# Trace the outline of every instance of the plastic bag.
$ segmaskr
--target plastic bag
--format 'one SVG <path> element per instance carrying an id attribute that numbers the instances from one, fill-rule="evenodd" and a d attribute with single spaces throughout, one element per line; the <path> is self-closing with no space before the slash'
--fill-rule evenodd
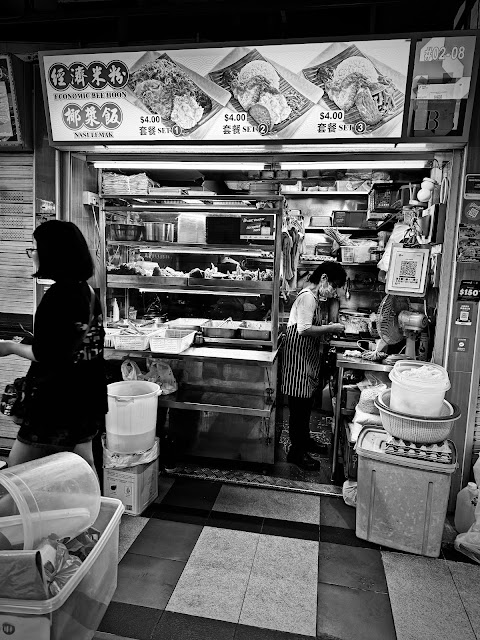
<path id="1" fill-rule="evenodd" d="M 42 558 L 43 567 L 48 589 L 50 596 L 54 596 L 58 594 L 68 581 L 78 570 L 82 564 L 81 560 L 77 557 L 70 554 L 66 546 L 51 534 L 39 547 L 39 551 Z"/>
<path id="2" fill-rule="evenodd" d="M 351 480 L 346 480 L 343 484 L 342 491 L 342 495 L 345 503 L 349 506 L 356 508 L 357 500 L 357 481 Z"/>
<path id="3" fill-rule="evenodd" d="M 360 410 L 357 404 L 357 408 L 352 422 L 362 425 L 368 425 L 383 426 L 383 424 L 380 416 L 371 413 L 367 413 Z"/>
<path id="4" fill-rule="evenodd" d="M 400 223 L 395 224 L 395 225 L 391 235 L 387 243 L 384 254 L 380 261 L 378 262 L 377 267 L 381 270 L 387 272 L 389 267 L 391 255 L 392 248 L 393 244 L 397 244 L 401 243 L 404 238 L 406 233 L 410 228 L 408 224 Z"/>
<path id="5" fill-rule="evenodd" d="M 129 359 L 125 359 L 122 363 L 121 368 L 122 377 L 124 381 L 135 380 L 139 380 L 143 379 L 142 373 L 136 362 Z"/>
<path id="6" fill-rule="evenodd" d="M 454 544 L 455 549 L 480 564 L 480 500 L 479 500 L 475 509 L 475 521 L 474 523 L 467 532 L 459 534 L 456 538 Z"/>
<path id="7" fill-rule="evenodd" d="M 166 361 L 159 359 L 153 359 L 149 361 L 149 370 L 142 377 L 142 379 L 151 382 L 153 382 L 159 385 L 163 396 L 177 391 L 178 386 L 170 366 Z"/>
<path id="8" fill-rule="evenodd" d="M 91 526 L 89 529 L 72 539 L 65 538 L 61 541 L 66 547 L 71 555 L 78 557 L 83 562 L 88 556 L 100 538 L 101 532 Z"/>
<path id="9" fill-rule="evenodd" d="M 151 448 L 143 452 L 129 453 L 125 453 L 125 454 L 113 452 L 107 449 L 106 444 L 106 436 L 102 434 L 103 458 L 103 469 L 120 469 L 133 467 L 152 462 L 159 457 L 159 437 L 155 438 L 155 443 Z"/>
<path id="10" fill-rule="evenodd" d="M 360 411 L 371 414 L 379 415 L 379 411 L 374 402 L 380 393 L 386 390 L 386 385 L 381 384 L 379 385 L 373 385 L 362 389 L 357 407 Z"/>

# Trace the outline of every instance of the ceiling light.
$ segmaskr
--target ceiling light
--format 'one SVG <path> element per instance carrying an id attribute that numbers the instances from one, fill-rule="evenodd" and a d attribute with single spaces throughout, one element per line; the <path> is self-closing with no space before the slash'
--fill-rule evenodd
<path id="1" fill-rule="evenodd" d="M 337 169 L 405 169 L 424 168 L 428 165 L 428 160 L 392 160 L 382 159 L 384 160 L 358 161 L 336 161 L 314 162 L 281 162 L 281 169 L 320 169 L 324 170 Z"/>
<path id="2" fill-rule="evenodd" d="M 408 151 L 425 150 L 430 146 L 426 143 L 398 143 L 395 145 L 395 149 L 399 151 Z"/>
<path id="3" fill-rule="evenodd" d="M 244 162 L 210 162 L 206 161 L 198 162 L 181 162 L 129 161 L 94 161 L 94 167 L 98 169 L 135 169 L 142 170 L 146 169 L 183 170 L 264 170 L 264 163 Z"/>

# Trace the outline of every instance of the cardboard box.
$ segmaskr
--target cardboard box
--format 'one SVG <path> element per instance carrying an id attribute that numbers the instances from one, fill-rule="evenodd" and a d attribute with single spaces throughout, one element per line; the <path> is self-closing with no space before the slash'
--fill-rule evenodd
<path id="1" fill-rule="evenodd" d="M 347 211 L 334 210 L 333 212 L 333 226 L 344 227 L 371 228 L 376 226 L 372 224 L 367 224 L 367 210 Z"/>
<path id="2" fill-rule="evenodd" d="M 125 513 L 132 515 L 140 515 L 158 496 L 158 484 L 159 464 L 157 459 L 149 463 L 122 469 L 104 469 L 104 490 L 103 495 L 106 497 L 119 499 L 125 506 Z"/>

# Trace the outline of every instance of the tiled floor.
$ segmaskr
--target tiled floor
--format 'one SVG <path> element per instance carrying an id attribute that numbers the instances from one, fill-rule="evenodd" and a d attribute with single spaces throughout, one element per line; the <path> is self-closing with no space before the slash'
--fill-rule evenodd
<path id="1" fill-rule="evenodd" d="M 140 517 L 122 516 L 118 588 L 96 635 L 96 640 L 301 640 L 307 638 L 340 640 L 480 640 L 480 569 L 464 556 L 450 552 L 434 559 L 386 550 L 355 537 L 355 509 L 347 506 L 340 497 L 297 493 L 183 478 L 174 479 L 160 476 L 160 497 Z"/>

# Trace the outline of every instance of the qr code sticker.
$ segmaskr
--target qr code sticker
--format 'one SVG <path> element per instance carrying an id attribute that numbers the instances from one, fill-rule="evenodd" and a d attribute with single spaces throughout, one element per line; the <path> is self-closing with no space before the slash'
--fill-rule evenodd
<path id="1" fill-rule="evenodd" d="M 416 275 L 417 263 L 413 260 L 403 260 L 400 265 L 400 269 L 398 277 L 398 281 L 405 283 L 416 283 Z"/>

